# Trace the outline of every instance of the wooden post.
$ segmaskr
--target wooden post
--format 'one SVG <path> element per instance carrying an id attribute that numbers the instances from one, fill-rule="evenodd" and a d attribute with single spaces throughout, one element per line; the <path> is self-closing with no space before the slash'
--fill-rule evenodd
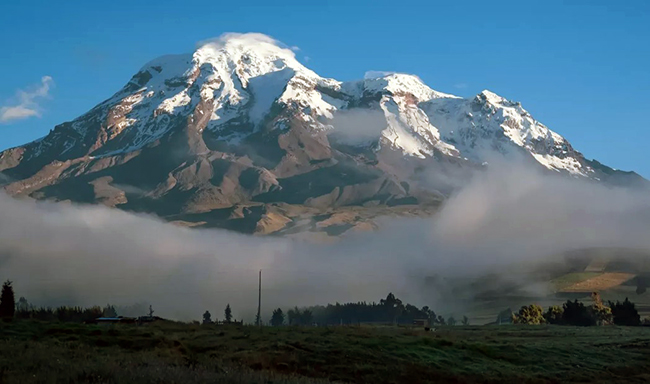
<path id="1" fill-rule="evenodd" d="M 262 323 L 261 318 L 261 279 L 262 272 L 260 269 L 259 274 L 259 282 L 258 301 L 257 321 L 257 326 L 261 327 Z"/>

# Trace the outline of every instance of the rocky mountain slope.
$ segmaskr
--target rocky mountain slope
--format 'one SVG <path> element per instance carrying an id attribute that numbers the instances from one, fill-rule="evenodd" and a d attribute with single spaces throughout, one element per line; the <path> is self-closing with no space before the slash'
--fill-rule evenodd
<path id="1" fill-rule="evenodd" d="M 534 119 L 519 103 L 509 101 L 487 90 L 468 100 L 432 90 L 414 75 L 382 74 L 350 83 L 321 77 L 297 61 L 292 51 L 267 36 L 256 34 L 230 34 L 203 44 L 192 54 L 164 56 L 147 63 L 120 91 L 75 120 L 58 125 L 44 138 L 0 153 L 0 184 L 8 193 L 42 199 L 102 204 L 127 210 L 149 212 L 186 225 L 216 226 L 254 233 L 295 233 L 316 230 L 335 235 L 353 228 L 371 228 L 375 217 L 390 214 L 419 214 L 432 212 L 448 192 L 459 185 L 471 170 L 481 168 L 494 153 L 519 156 L 549 171 L 611 183 L 645 183 L 637 174 L 617 171 L 585 158 L 562 137 Z"/>

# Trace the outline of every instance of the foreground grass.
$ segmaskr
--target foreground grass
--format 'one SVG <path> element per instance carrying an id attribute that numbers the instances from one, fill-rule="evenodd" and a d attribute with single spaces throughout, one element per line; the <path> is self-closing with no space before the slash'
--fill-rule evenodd
<path id="1" fill-rule="evenodd" d="M 260 328 L 241 326 L 204 326 L 170 323 L 138 327 L 122 326 L 110 327 L 16 321 L 0 324 L 0 383 L 311 383 L 340 382 L 379 383 L 479 382 L 507 383 L 588 382 L 613 383 L 646 382 L 650 380 L 650 328 L 595 327 L 585 328 L 542 326 L 446 327 L 427 333 L 419 330 L 389 327 Z"/>

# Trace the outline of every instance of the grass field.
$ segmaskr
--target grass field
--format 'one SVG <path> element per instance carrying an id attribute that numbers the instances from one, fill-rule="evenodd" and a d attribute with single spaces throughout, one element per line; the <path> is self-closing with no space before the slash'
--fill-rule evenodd
<path id="1" fill-rule="evenodd" d="M 563 289 L 564 292 L 590 292 L 597 291 L 599 292 L 619 286 L 635 277 L 635 275 L 633 274 L 617 272 L 608 272 L 576 283 Z"/>
<path id="2" fill-rule="evenodd" d="M 612 383 L 647 382 L 650 378 L 650 328 L 597 327 L 585 328 L 536 326 L 442 327 L 433 332 L 395 327 L 327 327 L 299 328 L 291 327 L 205 326 L 171 323 L 162 323 L 145 326 L 99 326 L 15 321 L 0 324 L 0 383 L 315 383 L 338 382 L 371 383 L 423 383 L 446 382 L 493 383 L 527 383 L 588 382 Z"/>
<path id="3" fill-rule="evenodd" d="M 575 272 L 564 275 L 558 277 L 550 281 L 550 285 L 554 291 L 559 292 L 564 290 L 578 283 L 600 276 L 603 273 L 595 272 Z"/>

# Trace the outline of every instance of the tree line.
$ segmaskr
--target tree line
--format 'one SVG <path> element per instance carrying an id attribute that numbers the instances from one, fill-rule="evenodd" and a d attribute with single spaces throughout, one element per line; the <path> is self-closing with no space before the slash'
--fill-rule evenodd
<path id="1" fill-rule="evenodd" d="M 2 286 L 0 297 L 0 318 L 5 319 L 30 319 L 44 321 L 52 321 L 82 323 L 86 322 L 90 322 L 100 317 L 117 317 L 118 313 L 115 306 L 108 304 L 104 307 L 98 306 L 87 307 L 75 306 L 60 306 L 55 308 L 47 307 L 36 307 L 32 305 L 23 297 L 20 297 L 16 302 L 12 282 L 7 280 Z M 150 308 L 150 316 L 154 310 Z"/>
<path id="2" fill-rule="evenodd" d="M 402 324 L 412 324 L 416 320 L 425 320 L 430 325 L 454 325 L 458 324 L 469 325 L 469 319 L 464 316 L 462 320 L 458 321 L 453 317 L 446 318 L 438 315 L 427 306 L 420 308 L 408 303 L 405 304 L 393 294 L 389 293 L 386 297 L 378 302 L 335 303 L 324 306 L 314 306 L 303 308 L 295 307 L 284 312 L 281 308 L 274 309 L 267 324 L 274 326 L 291 325 L 297 326 L 326 325 L 345 325 L 365 323 Z M 100 317 L 118 317 L 118 312 L 115 306 L 108 304 L 104 307 L 96 306 L 86 308 L 78 306 L 62 306 L 55 308 L 37 308 L 32 305 L 22 296 L 16 303 L 11 280 L 3 284 L 0 296 L 0 318 L 31 319 L 45 321 L 74 322 L 80 323 L 92 321 Z M 224 320 L 220 323 L 243 323 L 233 320 L 232 309 L 228 303 L 224 310 Z M 202 324 L 212 324 L 219 321 L 213 320 L 210 312 L 206 310 L 203 316 Z M 153 309 L 149 306 L 149 316 L 153 315 Z"/>
<path id="3" fill-rule="evenodd" d="M 545 324 L 566 325 L 583 326 L 612 325 L 631 326 L 650 325 L 650 321 L 646 319 L 642 321 L 635 304 L 627 298 L 623 301 L 609 301 L 606 305 L 602 300 L 599 294 L 595 292 L 591 295 L 592 305 L 587 305 L 577 300 L 572 301 L 568 300 L 561 306 L 551 306 L 545 311 L 541 306 L 534 304 L 521 307 L 519 311 L 512 314 L 512 321 L 516 324 Z"/>
<path id="4" fill-rule="evenodd" d="M 426 320 L 429 325 L 469 325 L 469 320 L 465 315 L 460 322 L 453 317 L 445 318 L 439 315 L 427 306 L 420 308 L 408 303 L 404 303 L 390 292 L 386 298 L 376 302 L 339 303 L 301 308 L 295 307 L 285 312 L 280 308 L 274 309 L 267 324 L 274 326 L 290 325 L 297 326 L 326 325 L 345 325 L 367 323 L 402 324 L 412 324 L 417 320 Z M 627 298 L 623 301 L 611 301 L 604 303 L 599 294 L 594 292 L 591 296 L 592 302 L 589 306 L 577 300 L 572 301 L 568 300 L 560 306 L 551 306 L 545 311 L 541 306 L 534 304 L 521 307 L 518 312 L 512 314 L 511 321 L 516 324 L 546 324 L 584 326 L 607 325 L 635 326 L 650 325 L 650 319 L 642 320 L 634 303 Z M 92 321 L 100 317 L 118 317 L 115 306 L 108 304 L 104 307 L 96 306 L 86 308 L 78 306 L 62 306 L 55 308 L 35 308 L 23 296 L 16 302 L 11 281 L 6 281 L 2 286 L 0 297 L 0 319 L 31 319 L 45 321 L 74 322 L 80 323 Z M 234 323 L 231 305 L 227 304 L 224 310 L 224 320 L 220 323 Z M 214 324 L 211 313 L 207 310 L 203 315 L 203 324 Z M 153 311 L 150 305 L 150 317 Z"/>
<path id="5" fill-rule="evenodd" d="M 430 325 L 455 325 L 460 324 L 469 325 L 469 319 L 465 316 L 459 321 L 452 316 L 446 319 L 442 316 L 438 315 L 427 306 L 419 308 L 411 304 L 405 304 L 391 292 L 386 297 L 378 302 L 337 303 L 324 306 L 313 306 L 300 309 L 296 307 L 288 310 L 285 314 L 280 307 L 274 310 L 269 321 L 271 326 L 292 325 L 345 325 L 365 323 L 402 324 L 412 324 L 416 320 L 427 320 Z"/>

